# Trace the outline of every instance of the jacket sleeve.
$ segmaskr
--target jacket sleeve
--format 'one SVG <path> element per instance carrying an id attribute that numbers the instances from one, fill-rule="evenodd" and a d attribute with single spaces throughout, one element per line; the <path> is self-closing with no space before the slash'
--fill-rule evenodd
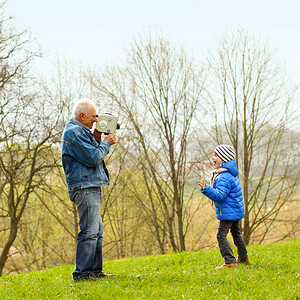
<path id="1" fill-rule="evenodd" d="M 205 189 L 205 190 L 200 189 L 202 193 L 215 202 L 222 202 L 228 195 L 230 191 L 230 182 L 221 176 L 215 180 L 215 188 L 210 187 L 212 186 L 207 185 Z"/>
<path id="2" fill-rule="evenodd" d="M 96 167 L 104 159 L 105 155 L 109 152 L 110 146 L 109 142 L 105 140 L 98 144 L 97 142 L 93 143 L 89 136 L 85 134 L 76 134 L 73 140 L 70 149 L 69 155 L 81 163 L 89 167 Z"/>

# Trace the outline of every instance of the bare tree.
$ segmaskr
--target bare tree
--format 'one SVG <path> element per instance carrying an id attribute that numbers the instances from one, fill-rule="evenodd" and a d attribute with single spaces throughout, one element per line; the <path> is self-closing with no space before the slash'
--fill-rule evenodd
<path id="1" fill-rule="evenodd" d="M 216 143 L 231 143 L 236 149 L 240 178 L 242 182 L 245 207 L 245 215 L 243 228 L 246 244 L 250 242 L 251 237 L 261 242 L 265 237 L 266 233 L 271 230 L 278 214 L 282 208 L 293 196 L 296 186 L 299 181 L 299 168 L 295 161 L 295 157 L 299 157 L 299 142 L 289 138 L 288 133 L 293 120 L 293 103 L 295 99 L 295 88 L 288 85 L 285 76 L 276 63 L 267 43 L 263 44 L 253 36 L 243 29 L 239 29 L 234 32 L 227 34 L 220 41 L 217 54 L 212 54 L 208 59 L 212 74 L 213 89 L 211 93 L 211 110 L 214 114 L 214 129 L 211 135 Z M 259 231 L 264 233 L 258 237 Z"/>
<path id="2" fill-rule="evenodd" d="M 27 203 L 30 194 L 36 183 L 34 179 L 34 174 L 42 169 L 36 156 L 43 150 L 43 146 L 48 140 L 46 133 L 41 139 L 37 140 L 37 128 L 32 125 L 33 115 L 37 111 L 31 110 L 31 104 L 34 100 L 34 95 L 27 94 L 23 94 L 22 91 L 26 87 L 30 91 L 28 80 L 30 75 L 29 70 L 30 65 L 34 58 L 40 56 L 40 51 L 31 40 L 29 34 L 25 31 L 18 31 L 13 28 L 11 23 L 12 19 L 5 16 L 3 8 L 4 2 L 0 4 L 0 97 L 1 101 L 0 106 L 0 146 L 1 150 L 0 159 L 0 173 L 1 179 L 0 196 L 1 200 L 0 211 L 0 217 L 3 221 L 0 229 L 2 234 L 1 239 L 4 245 L 0 257 L 0 275 L 1 275 L 11 246 L 16 238 L 19 223 Z M 32 163 L 28 163 L 30 159 Z"/>
<path id="3" fill-rule="evenodd" d="M 2 115 L 0 129 L 3 138 L 0 145 L 1 149 L 0 162 L 0 173 L 2 178 L 0 194 L 1 194 L 0 216 L 4 222 L 5 226 L 1 231 L 5 237 L 5 243 L 0 258 L 0 273 L 1 275 L 8 256 L 9 250 L 16 238 L 19 225 L 27 205 L 32 197 L 34 192 L 46 178 L 50 170 L 56 167 L 59 157 L 49 155 L 54 143 L 58 140 L 59 136 L 57 131 L 58 117 L 55 118 L 54 110 L 50 108 L 47 104 L 41 102 L 34 96 L 23 95 L 20 89 L 18 95 L 11 89 L 5 92 L 3 88 L 1 92 L 1 97 L 9 104 L 5 106 L 5 114 Z"/>
<path id="4" fill-rule="evenodd" d="M 186 249 L 185 242 L 185 237 L 190 217 L 186 208 L 187 202 L 191 200 L 184 192 L 190 169 L 185 167 L 189 156 L 188 146 L 192 136 L 194 119 L 200 103 L 204 85 L 203 72 L 197 68 L 193 60 L 189 60 L 182 49 L 178 51 L 171 43 L 163 38 L 152 39 L 151 34 L 134 41 L 130 50 L 127 55 L 128 61 L 124 67 L 109 69 L 100 76 L 94 74 L 90 75 L 92 84 L 98 89 L 101 95 L 111 100 L 113 104 L 119 108 L 120 113 L 130 125 L 131 132 L 130 151 L 128 155 L 132 161 L 136 162 L 144 177 L 144 184 L 146 188 L 138 198 L 140 203 L 148 215 L 152 214 L 151 220 L 157 232 L 157 238 L 160 244 L 164 239 L 161 235 L 166 234 L 169 245 L 175 251 L 182 251 Z"/>

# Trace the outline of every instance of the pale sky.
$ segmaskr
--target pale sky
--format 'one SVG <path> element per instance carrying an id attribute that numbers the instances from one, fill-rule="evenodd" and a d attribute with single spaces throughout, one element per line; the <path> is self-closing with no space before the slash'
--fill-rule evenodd
<path id="1" fill-rule="evenodd" d="M 83 63 L 101 66 L 117 63 L 124 58 L 125 49 L 129 47 L 130 42 L 138 35 L 150 30 L 155 33 L 159 29 L 165 37 L 181 46 L 199 60 L 208 49 L 213 50 L 216 45 L 216 41 L 226 32 L 241 27 L 265 41 L 267 40 L 274 51 L 280 63 L 285 66 L 288 74 L 295 82 L 300 82 L 300 0 L 254 0 L 250 1 L 238 0 L 154 0 L 148 1 L 138 0 L 40 0 L 8 0 L 5 9 L 6 15 L 15 16 L 15 22 L 18 27 L 31 30 L 38 40 L 50 61 L 54 61 L 57 55 L 62 56 L 75 61 L 79 60 Z"/>

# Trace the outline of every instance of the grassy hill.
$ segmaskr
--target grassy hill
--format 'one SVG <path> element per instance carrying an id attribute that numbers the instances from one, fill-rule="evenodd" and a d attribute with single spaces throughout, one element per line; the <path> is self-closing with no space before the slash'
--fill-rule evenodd
<path id="1" fill-rule="evenodd" d="M 242 265 L 237 268 L 216 270 L 215 267 L 224 263 L 218 251 L 213 250 L 209 251 L 187 252 L 177 254 L 157 255 L 113 261 L 105 261 L 104 272 L 114 272 L 117 276 L 93 282 L 89 281 L 74 282 L 71 276 L 74 266 L 66 265 L 42 271 L 13 276 L 0 277 L 0 299 L 7 299 L 300 299 L 300 239 L 289 242 L 283 242 L 267 245 L 255 245 L 248 247 L 251 266 Z"/>

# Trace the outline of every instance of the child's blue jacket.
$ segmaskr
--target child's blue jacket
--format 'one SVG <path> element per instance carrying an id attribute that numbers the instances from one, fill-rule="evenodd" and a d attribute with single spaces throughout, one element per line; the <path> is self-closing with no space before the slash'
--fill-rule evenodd
<path id="1" fill-rule="evenodd" d="M 242 192 L 238 175 L 238 171 L 235 159 L 230 160 L 221 166 L 229 171 L 227 172 L 219 173 L 215 180 L 214 184 L 214 188 L 208 185 L 206 187 L 204 191 L 201 187 L 201 192 L 209 198 L 214 201 L 216 209 L 216 215 L 217 219 L 222 220 L 234 221 L 242 219 L 244 216 L 244 206 Z"/>

